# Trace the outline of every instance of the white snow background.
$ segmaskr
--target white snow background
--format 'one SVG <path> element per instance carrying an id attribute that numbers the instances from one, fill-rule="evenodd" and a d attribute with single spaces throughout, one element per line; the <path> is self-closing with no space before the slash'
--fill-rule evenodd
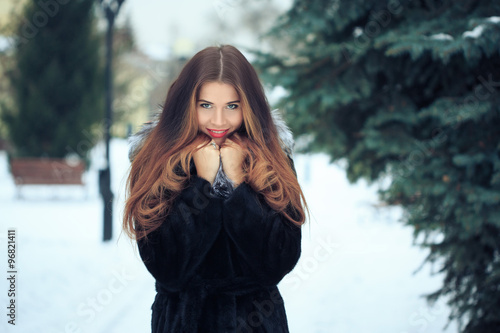
<path id="1" fill-rule="evenodd" d="M 86 188 L 67 186 L 33 186 L 22 189 L 23 198 L 19 199 L 8 168 L 5 152 L 0 151 L 0 266 L 3 276 L 0 280 L 1 332 L 58 333 L 76 332 L 81 333 L 150 332 L 151 305 L 155 296 L 154 281 L 139 258 L 136 248 L 121 231 L 126 173 L 129 166 L 126 140 L 112 139 L 111 146 L 112 187 L 115 195 L 113 225 L 113 241 L 102 243 L 103 204 L 98 192 L 98 169 L 102 167 L 105 146 L 101 143 L 92 150 L 92 164 L 86 175 Z M 412 274 L 421 264 L 428 252 L 412 245 L 412 229 L 399 221 L 401 210 L 397 208 L 377 208 L 376 187 L 361 182 L 349 184 L 342 169 L 329 163 L 326 155 L 296 155 L 295 165 L 311 211 L 311 220 L 303 228 L 302 256 L 296 267 L 279 285 L 285 302 L 291 333 L 433 333 L 443 332 L 449 310 L 444 300 L 429 308 L 421 295 L 435 291 L 442 283 L 442 275 L 431 276 L 431 268 L 428 264 L 417 274 Z M 15 228 L 17 245 L 16 326 L 7 323 L 8 285 L 6 235 L 10 227 Z M 452 323 L 445 332 L 456 332 L 456 325 Z"/>

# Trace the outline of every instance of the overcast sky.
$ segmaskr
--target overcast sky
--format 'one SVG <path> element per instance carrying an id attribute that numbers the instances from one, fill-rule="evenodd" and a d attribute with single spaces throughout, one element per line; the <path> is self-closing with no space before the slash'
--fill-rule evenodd
<path id="1" fill-rule="evenodd" d="M 204 47 L 216 44 L 229 44 L 251 46 L 256 46 L 258 31 L 244 31 L 240 26 L 240 22 L 248 10 L 248 3 L 263 15 L 268 14 L 271 5 L 277 8 L 280 14 L 291 6 L 292 0 L 255 0 L 248 2 L 241 0 L 189 0 L 185 1 L 159 0 L 125 0 L 119 19 L 123 20 L 126 16 L 130 18 L 139 47 L 148 54 L 158 57 L 166 56 L 175 50 L 192 54 Z M 268 18 L 260 25 L 260 29 L 265 31 L 267 27 L 271 26 L 274 20 Z"/>

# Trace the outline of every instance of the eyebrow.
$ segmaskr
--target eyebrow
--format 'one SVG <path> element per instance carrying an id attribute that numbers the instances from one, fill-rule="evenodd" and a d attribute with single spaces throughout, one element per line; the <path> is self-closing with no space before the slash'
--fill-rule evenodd
<path id="1" fill-rule="evenodd" d="M 202 101 L 210 104 L 214 104 L 214 103 L 203 99 L 199 99 L 198 101 Z M 235 100 L 237 101 L 232 101 L 225 104 L 239 103 L 241 101 L 239 100 Z"/>

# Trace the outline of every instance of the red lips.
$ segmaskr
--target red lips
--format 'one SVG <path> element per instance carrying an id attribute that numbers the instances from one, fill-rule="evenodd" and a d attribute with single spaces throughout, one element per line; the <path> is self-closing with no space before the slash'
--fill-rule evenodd
<path id="1" fill-rule="evenodd" d="M 207 128 L 208 131 L 211 136 L 215 138 L 220 138 L 224 136 L 225 136 L 229 129 L 223 130 L 209 129 Z"/>

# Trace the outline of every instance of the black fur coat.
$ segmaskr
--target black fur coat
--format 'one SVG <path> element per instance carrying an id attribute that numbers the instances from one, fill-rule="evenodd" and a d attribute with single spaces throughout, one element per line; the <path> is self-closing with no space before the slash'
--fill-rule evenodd
<path id="1" fill-rule="evenodd" d="M 246 183 L 242 183 L 227 195 L 215 194 L 209 181 L 197 176 L 193 162 L 191 168 L 192 176 L 188 185 L 176 199 L 168 216 L 159 228 L 147 236 L 148 240 L 138 240 L 139 253 L 148 270 L 156 280 L 156 295 L 152 308 L 152 332 L 159 333 L 264 332 L 289 332 L 283 300 L 276 285 L 296 264 L 301 254 L 301 229 L 270 208 L 261 195 L 257 193 Z"/>

